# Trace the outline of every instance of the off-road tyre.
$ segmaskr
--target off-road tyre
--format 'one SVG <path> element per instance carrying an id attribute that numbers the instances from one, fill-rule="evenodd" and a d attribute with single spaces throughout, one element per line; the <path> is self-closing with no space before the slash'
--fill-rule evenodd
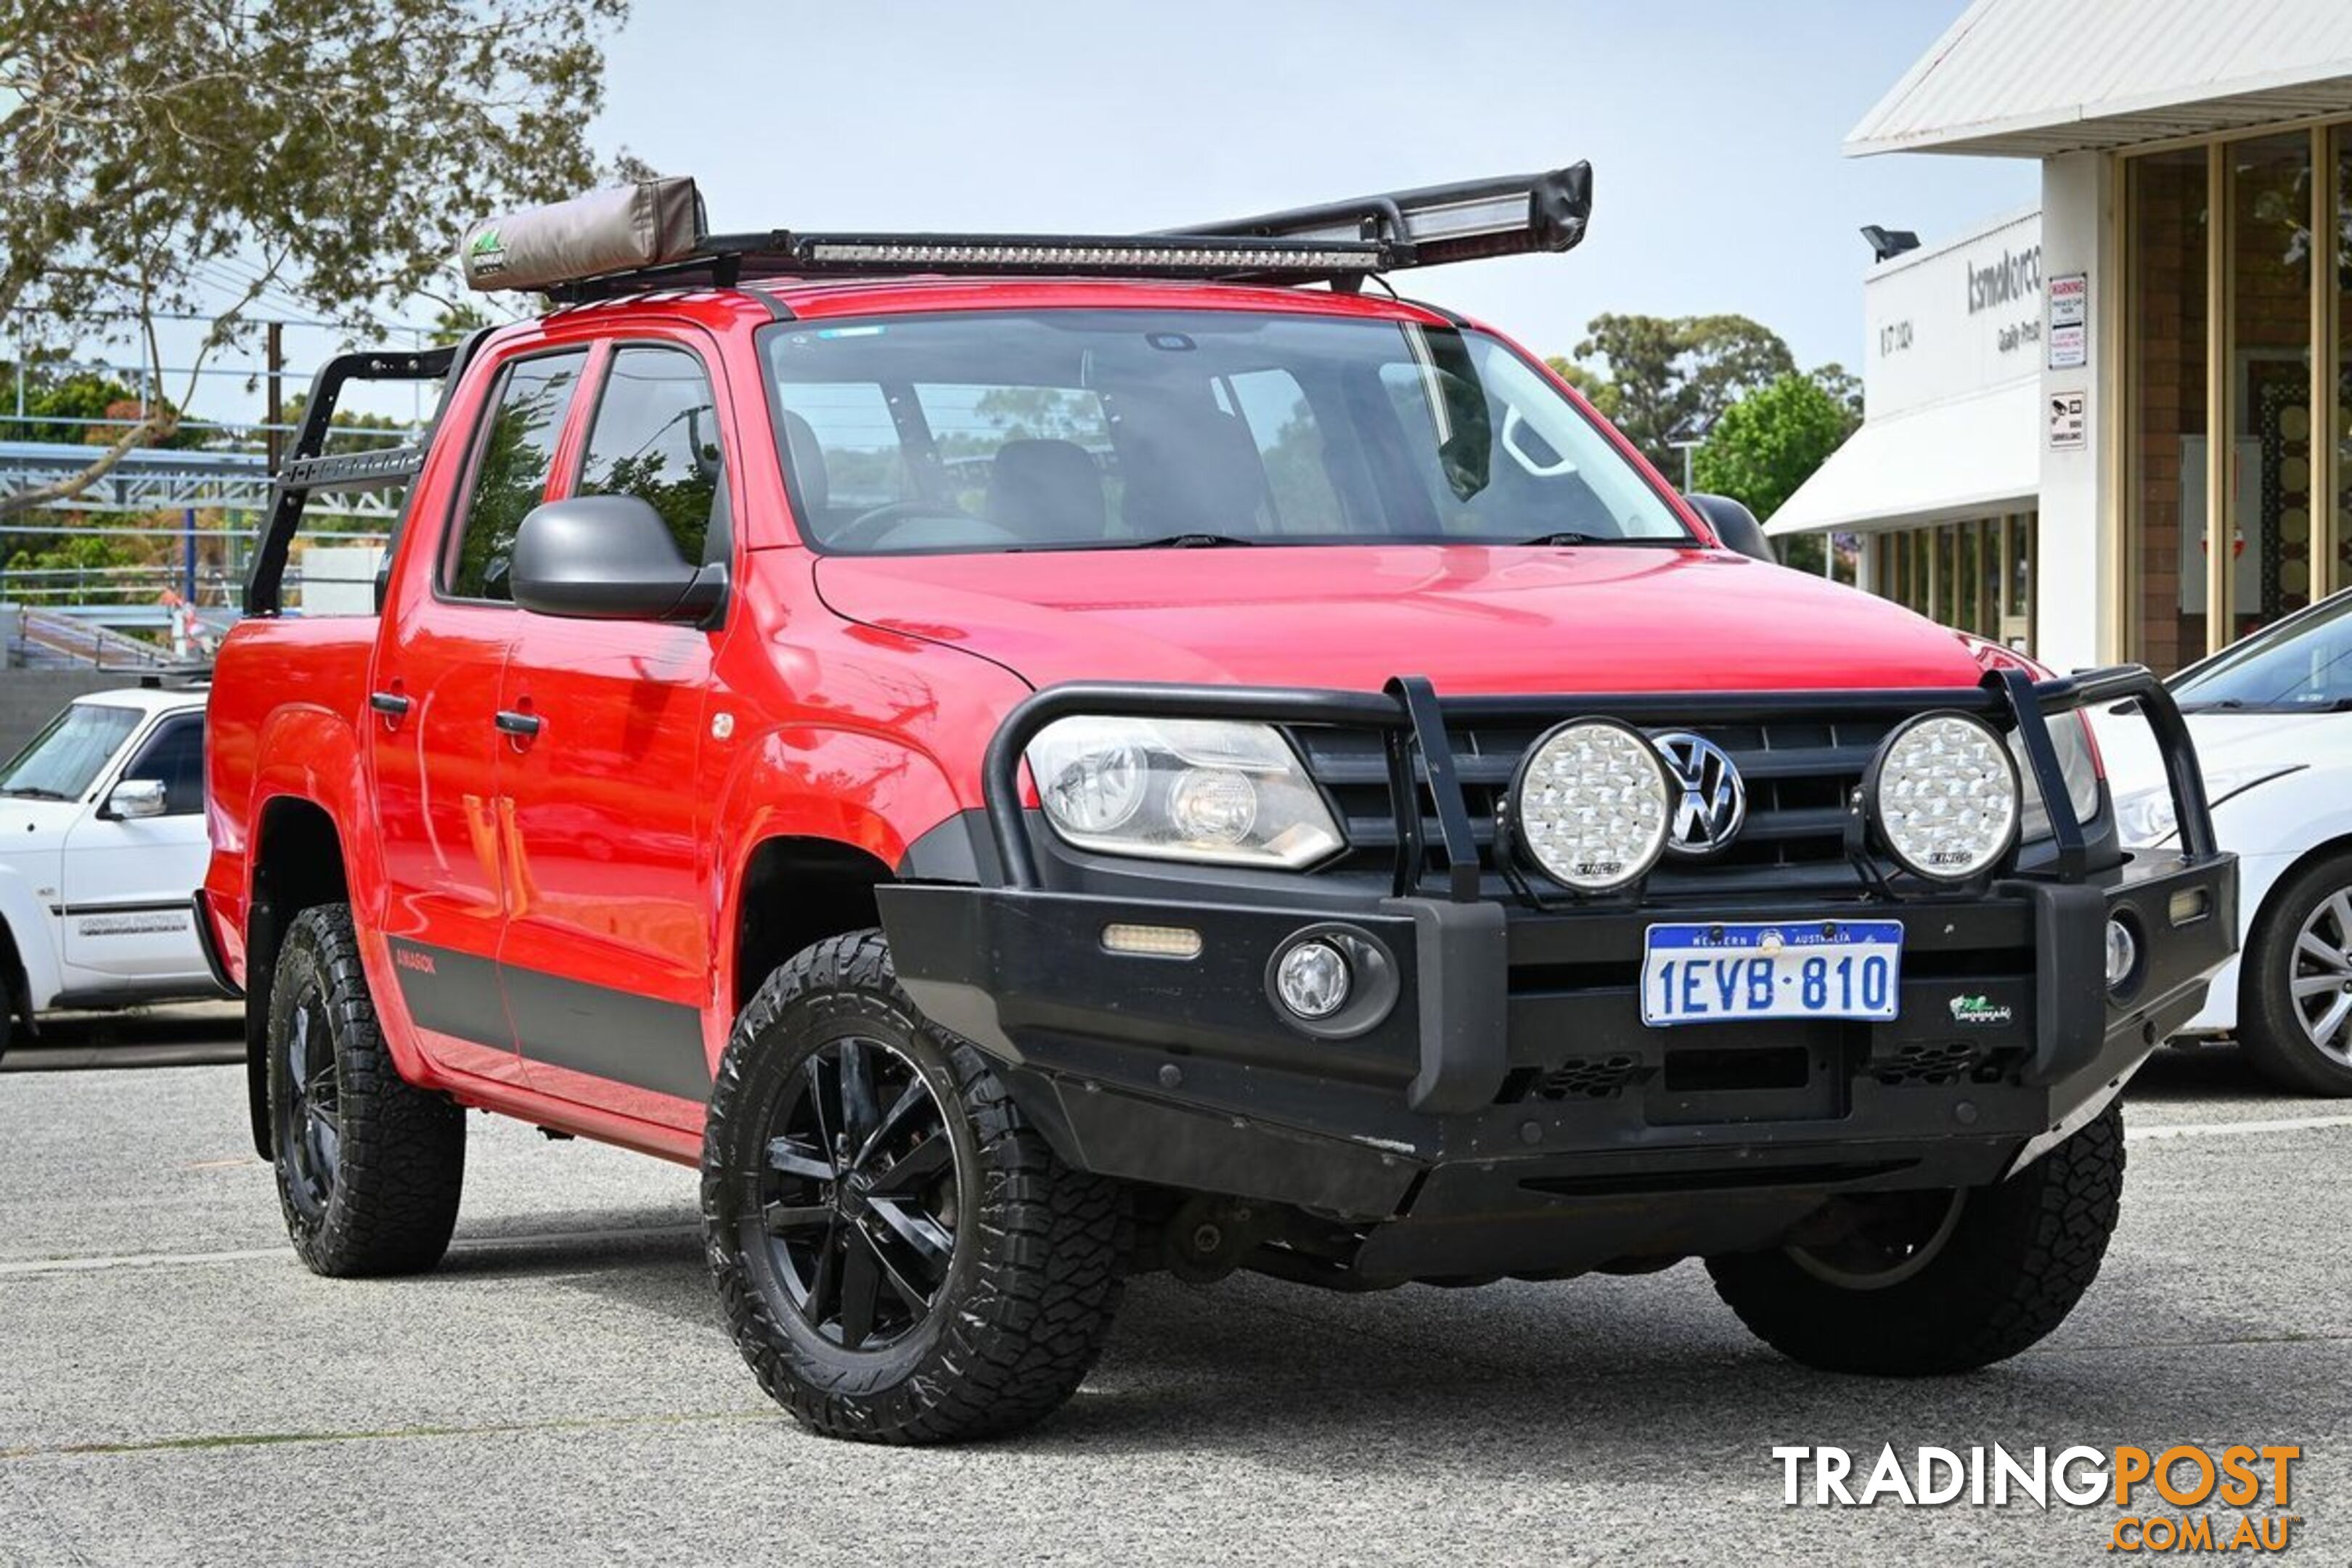
<path id="1" fill-rule="evenodd" d="M 2042 1340 L 2066 1319 L 2095 1278 L 2117 1220 L 2126 1155 L 2120 1106 L 2114 1105 L 2031 1166 L 1998 1186 L 1968 1191 L 1939 1245 L 1922 1263 L 1881 1288 L 1858 1289 L 1830 1282 L 1791 1248 L 1709 1258 L 1706 1266 L 1719 1295 L 1758 1337 L 1794 1361 L 1832 1372 L 1901 1377 L 1961 1373 L 2014 1356 Z"/>
<path id="2" fill-rule="evenodd" d="M 444 1255 L 454 1229 L 463 1181 L 466 1129 L 463 1110 L 447 1098 L 414 1088 L 400 1077 L 386 1047 L 364 975 L 348 905 L 328 903 L 303 910 L 286 931 L 274 972 L 267 1034 L 268 1091 L 277 1184 L 290 1238 L 303 1263 L 317 1274 L 341 1278 L 407 1274 L 430 1269 Z"/>
<path id="3" fill-rule="evenodd" d="M 2343 930 L 2345 906 L 2334 902 L 2352 888 L 2352 851 L 2340 851 L 2315 860 L 2284 881 L 2271 895 L 2247 942 L 2241 965 L 2238 1034 L 2249 1064 L 2271 1082 L 2294 1092 L 2328 1097 L 2352 1096 L 2352 1060 L 2339 1058 L 2315 1041 L 2306 1010 L 2325 1021 L 2332 998 L 2326 993 L 2299 1003 L 2292 992 L 2295 983 L 2330 979 L 2352 984 L 2352 972 L 2335 969 L 2299 949 L 2307 928 L 2315 942 L 2339 954 L 2352 941 L 2352 930 Z M 2338 1021 L 2330 1039 L 2333 1049 L 2352 1054 L 2352 1016 Z"/>
<path id="4" fill-rule="evenodd" d="M 884 935 L 870 930 L 821 941 L 772 973 L 740 1016 L 716 1077 L 704 1144 L 702 1201 L 709 1260 L 732 1336 L 764 1390 L 808 1429 L 832 1437 L 903 1444 L 950 1442 L 1008 1434 L 1038 1422 L 1067 1401 L 1097 1358 L 1121 1296 L 1131 1221 L 1120 1184 L 1066 1167 L 1022 1115 L 984 1055 L 924 1019 L 898 984 Z M 892 1187 L 891 1168 L 923 1162 L 916 1152 L 872 1156 L 871 1174 L 841 1157 L 835 1182 L 806 1167 L 814 1140 L 785 1136 L 826 1102 L 827 1073 L 839 1089 L 851 1051 L 897 1075 L 893 1105 L 920 1079 L 930 1099 L 919 1109 L 953 1152 L 952 1245 L 945 1258 L 916 1257 L 928 1271 L 900 1270 L 929 1300 L 919 1310 L 894 1294 L 888 1307 L 903 1316 L 889 1343 L 851 1350 L 849 1313 L 814 1321 L 800 1303 L 817 1300 L 821 1248 L 865 1248 L 878 1260 L 904 1233 L 878 1228 L 876 1209 L 844 1211 L 852 1177 L 865 1177 L 868 1195 Z M 832 1098 L 839 1123 L 855 1109 L 845 1089 Z M 866 1078 L 866 1105 L 876 1103 L 877 1075 Z"/>

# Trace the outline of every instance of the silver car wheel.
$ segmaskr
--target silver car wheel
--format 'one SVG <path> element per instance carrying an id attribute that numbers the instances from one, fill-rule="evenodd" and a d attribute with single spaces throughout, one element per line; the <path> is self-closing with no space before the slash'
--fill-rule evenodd
<path id="1" fill-rule="evenodd" d="M 2298 931 L 2288 984 L 2292 1005 L 2308 1038 L 2324 1055 L 2342 1065 L 2352 1066 L 2352 888 L 2340 889 L 2318 903 Z"/>

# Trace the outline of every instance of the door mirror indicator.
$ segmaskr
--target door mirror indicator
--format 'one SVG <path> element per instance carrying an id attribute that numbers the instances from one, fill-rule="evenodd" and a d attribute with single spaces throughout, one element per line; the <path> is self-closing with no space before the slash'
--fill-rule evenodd
<path id="1" fill-rule="evenodd" d="M 165 816 L 168 807 L 166 785 L 163 780 L 139 779 L 121 781 L 109 794 L 101 815 L 117 819 L 141 819 Z"/>
<path id="2" fill-rule="evenodd" d="M 530 612 L 569 618 L 708 623 L 724 603 L 727 581 L 723 565 L 697 566 L 682 557 L 670 527 L 652 504 L 636 495 L 579 496 L 540 505 L 524 517 L 512 547 L 509 581 L 514 602 Z"/>
<path id="3" fill-rule="evenodd" d="M 1702 493 L 1690 493 L 1684 498 L 1711 527 L 1725 548 L 1769 563 L 1780 564 L 1779 559 L 1761 525 L 1744 504 L 1729 497 Z"/>

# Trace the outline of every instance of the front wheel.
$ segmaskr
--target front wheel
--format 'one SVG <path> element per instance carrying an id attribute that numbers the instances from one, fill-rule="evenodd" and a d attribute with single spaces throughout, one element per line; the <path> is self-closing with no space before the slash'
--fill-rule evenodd
<path id="1" fill-rule="evenodd" d="M 1759 1338 L 1793 1360 L 1824 1370 L 1889 1376 L 1948 1374 L 1971 1371 L 2017 1354 L 2049 1334 L 2069 1315 L 2095 1277 L 2117 1220 L 2125 1158 L 2121 1108 L 2115 1105 L 2010 1181 L 1990 1188 L 1840 1197 L 1778 1251 L 1713 1258 L 1706 1265 L 1719 1295 Z"/>
<path id="2" fill-rule="evenodd" d="M 2336 853 L 2314 862 L 2281 886 L 2268 901 L 2245 950 L 2241 968 L 2240 1035 L 2250 1062 L 2271 1081 L 2294 1091 L 2335 1097 L 2352 1096 L 2352 853 Z"/>
<path id="3" fill-rule="evenodd" d="M 828 1436 L 900 1443 L 951 1441 L 1011 1432 L 1041 1419 L 1068 1399 L 1097 1356 L 1119 1298 L 1128 1217 L 1118 1184 L 1064 1166 L 1013 1104 L 984 1056 L 924 1021 L 898 985 L 883 935 L 872 931 L 820 942 L 772 973 L 742 1014 L 719 1066 L 707 1124 L 701 1190 L 709 1258 L 735 1340 L 765 1390 L 806 1426 Z"/>

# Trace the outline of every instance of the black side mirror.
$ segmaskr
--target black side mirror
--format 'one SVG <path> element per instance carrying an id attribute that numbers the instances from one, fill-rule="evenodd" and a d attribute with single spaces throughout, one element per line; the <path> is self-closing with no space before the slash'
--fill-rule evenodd
<path id="1" fill-rule="evenodd" d="M 723 603 L 727 584 L 723 566 L 698 566 L 683 559 L 669 528 L 652 504 L 637 496 L 618 494 L 571 498 L 541 505 L 524 516 L 509 557 L 509 584 L 514 602 L 526 610 L 550 616 L 585 619 L 702 622 Z"/>
<path id="2" fill-rule="evenodd" d="M 1760 523 L 1742 502 L 1726 496 L 1692 492 L 1684 499 L 1706 520 L 1726 548 L 1765 563 L 1779 564 L 1779 559 Z"/>

